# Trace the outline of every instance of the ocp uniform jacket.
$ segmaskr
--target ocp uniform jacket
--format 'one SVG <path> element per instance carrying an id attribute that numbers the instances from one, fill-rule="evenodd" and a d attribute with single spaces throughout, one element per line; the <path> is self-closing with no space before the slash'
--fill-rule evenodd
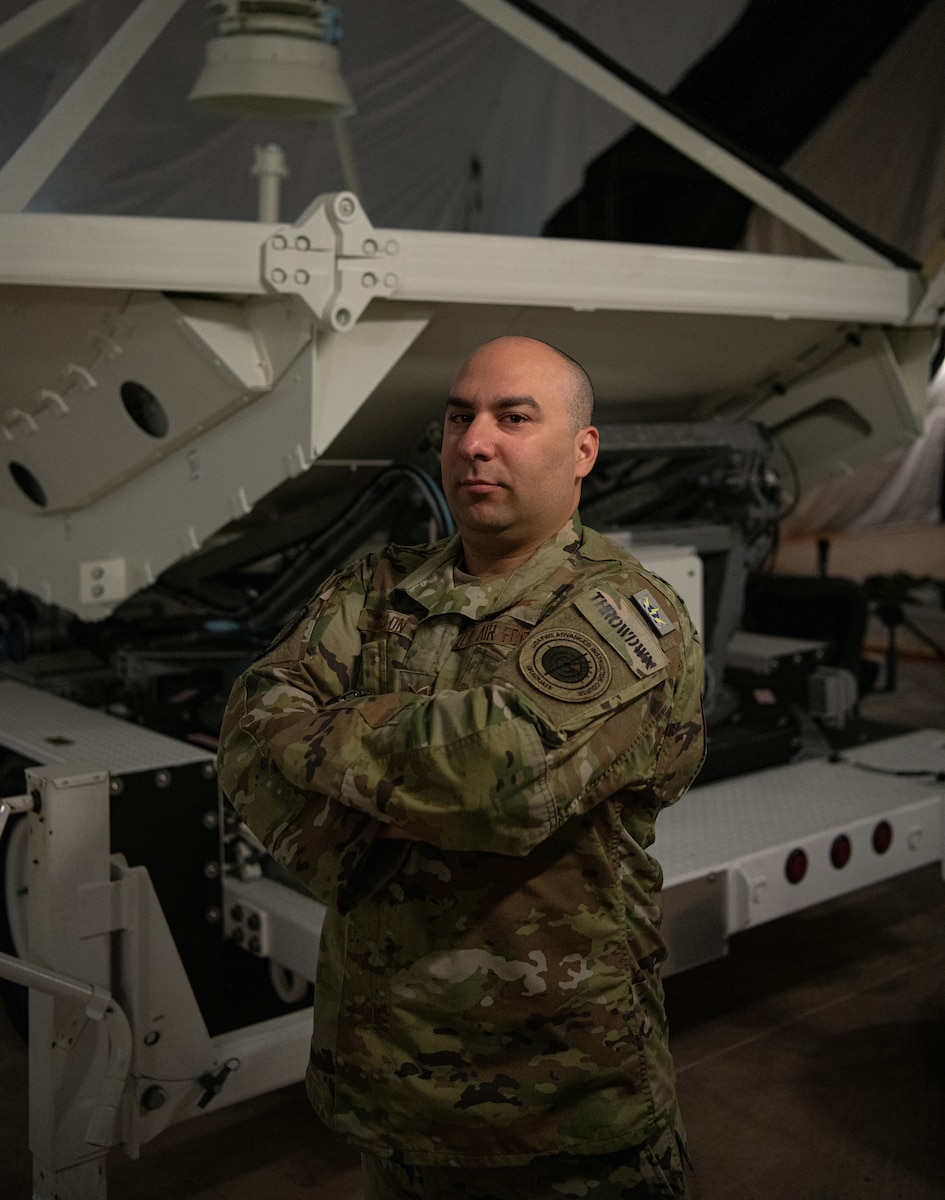
<path id="1" fill-rule="evenodd" d="M 431 547 L 395 548 L 357 563 L 330 579 L 283 637 L 236 682 L 223 725 L 219 765 L 222 790 L 277 860 L 328 906 L 318 959 L 308 1095 L 323 1121 L 361 1149 L 416 1164 L 513 1165 L 550 1153 L 594 1154 L 642 1143 L 679 1124 L 659 970 L 665 951 L 659 932 L 660 867 L 647 852 L 659 810 L 684 794 L 703 761 L 702 653 L 688 615 L 672 589 L 607 539 L 582 527 L 576 516 L 512 577 L 483 583 L 460 576 L 458 539 Z M 412 842 L 377 837 L 385 823 L 409 833 Z"/>

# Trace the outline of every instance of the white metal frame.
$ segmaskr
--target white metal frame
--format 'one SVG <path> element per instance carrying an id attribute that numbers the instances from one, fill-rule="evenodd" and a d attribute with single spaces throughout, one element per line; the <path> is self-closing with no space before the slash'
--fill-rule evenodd
<path id="1" fill-rule="evenodd" d="M 302 297 L 319 326 L 340 330 L 350 329 L 371 300 L 383 297 L 414 303 L 508 303 L 568 308 L 727 314 L 903 325 L 914 324 L 929 288 L 919 271 L 889 266 L 840 263 L 827 260 L 687 248 L 374 228 L 352 193 L 321 196 L 292 227 L 243 222 L 44 214 L 0 214 L 0 283 L 74 288 L 126 288 L 242 295 L 291 294 Z"/>
<path id="2" fill-rule="evenodd" d="M 918 271 L 897 268 L 503 0 L 461 0 L 471 9 L 844 259 L 840 262 L 681 248 L 376 229 L 352 192 L 319 197 L 294 225 L 3 212 L 23 205 L 181 4 L 144 1 L 0 173 L 0 287 L 28 289 L 24 305 L 56 305 L 55 320 L 82 321 L 82 298 L 102 290 L 118 315 L 131 297 L 180 308 L 179 328 L 190 362 L 200 366 L 202 414 L 164 442 L 118 443 L 114 424 L 116 376 L 148 340 L 140 331 L 130 346 L 90 328 L 86 337 L 104 343 L 98 359 L 51 361 L 46 346 L 33 357 L 49 367 L 24 394 L 8 392 L 0 420 L 0 493 L 0 578 L 91 619 L 102 617 L 281 483 L 304 471 L 320 458 L 439 314 L 452 307 L 592 314 L 673 314 L 686 317 L 823 323 L 823 337 L 847 323 L 883 328 L 933 325 L 943 301 L 943 275 L 928 283 Z M 902 356 L 878 333 L 879 349 L 865 350 L 855 392 L 869 395 L 874 408 L 859 424 L 873 431 L 843 457 L 843 468 L 921 431 L 922 405 L 907 365 L 924 357 L 921 345 Z M 779 420 L 795 423 L 809 393 L 794 376 L 785 390 L 777 380 Z M 203 321 L 169 293 L 228 298 L 231 311 Z M 16 487 L 52 478 L 58 490 L 41 512 Z M 164 353 L 162 383 L 182 400 L 196 390 L 174 374 L 177 352 Z M 267 303 L 282 299 L 284 323 L 298 333 L 291 347 Z M 818 373 L 809 392 L 814 403 L 835 383 Z M 97 446 L 87 461 L 74 459 L 76 445 Z M 134 516 L 143 510 L 154 515 L 146 530 Z M 40 12 L 51 20 L 63 1 Z M 7 38 L 27 35 L 22 22 Z"/>
<path id="3" fill-rule="evenodd" d="M 75 8 L 80 6 L 86 0 L 37 0 L 33 3 L 19 13 L 0 24 L 0 55 L 6 52 L 31 37 Z"/>
<path id="4" fill-rule="evenodd" d="M 7 471 L 0 480 L 8 500 L 0 508 L 0 578 L 93 620 L 103 616 L 285 480 L 304 471 L 322 455 L 441 311 L 494 306 L 533 312 L 651 314 L 782 322 L 822 321 L 825 338 L 842 324 L 909 328 L 927 293 L 920 273 L 899 268 L 691 249 L 375 229 L 351 192 L 320 197 L 295 225 L 0 213 L 0 284 L 26 287 L 24 307 L 49 305 L 57 313 L 34 322 L 44 345 L 34 358 L 32 394 L 11 394 L 0 417 L 0 457 L 71 488 L 41 512 L 17 492 Z M 850 403 L 879 406 L 859 423 L 870 435 L 852 449 L 863 457 L 920 432 L 925 382 L 914 382 L 883 333 L 836 357 L 834 371 L 860 370 Z M 118 384 L 144 354 L 181 410 L 172 436 L 163 443 L 114 425 Z M 161 337 L 182 342 L 154 353 L 159 329 L 134 322 L 127 338 L 89 328 L 84 345 L 100 344 L 86 359 L 59 362 L 50 356 L 45 334 L 52 320 L 87 321 L 83 298 L 98 288 L 113 311 L 112 323 L 124 324 L 134 302 L 160 316 Z M 770 402 L 786 421 L 843 386 L 816 370 L 809 385 L 793 376 Z M 204 320 L 197 303 L 166 294 L 230 298 Z M 928 357 L 924 342 L 908 349 L 920 365 Z M 75 459 L 76 445 L 96 448 L 85 458 Z M 183 412 L 188 396 L 195 398 L 192 419 Z M 154 515 L 145 527 L 136 517 L 143 510 Z M 206 384 L 185 375 L 198 367 Z"/>
<path id="5" fill-rule="evenodd" d="M 945 758 L 945 732 L 920 730 L 852 749 L 832 763 L 823 757 L 762 770 L 698 787 L 678 805 L 661 814 L 653 851 L 664 869 L 669 974 L 724 954 L 727 940 L 741 931 L 934 862 L 945 863 L 945 787 L 940 780 Z M 807 869 L 798 883 L 788 880 L 788 857 L 798 851 L 806 855 Z M 851 854 L 841 867 L 833 864 L 830 851 L 838 837 L 849 838 Z M 891 842 L 885 850 L 876 850 L 872 837 L 881 821 L 890 824 Z M 706 937 L 706 909 L 714 917 L 713 936 Z"/>
<path id="6" fill-rule="evenodd" d="M 310 1012 L 302 1010 L 212 1038 L 208 1033 L 146 868 L 129 864 L 111 852 L 108 826 L 113 782 L 130 771 L 167 769 L 184 764 L 213 764 L 208 753 L 17 683 L 0 681 L 0 744 L 31 758 L 50 751 L 59 761 L 26 771 L 27 795 L 6 800 L 6 809 L 27 814 L 28 842 L 25 852 L 25 941 L 18 958 L 0 954 L 0 976 L 30 988 L 30 1146 L 34 1158 L 34 1200 L 105 1200 L 107 1153 L 120 1145 L 132 1158 L 168 1125 L 297 1081 L 303 1072 L 311 1030 Z M 309 902 L 308 957 L 313 960 L 322 908 Z M 299 942 L 297 917 L 289 933 Z M 218 1090 L 210 1090 L 210 1078 L 219 1079 Z"/>

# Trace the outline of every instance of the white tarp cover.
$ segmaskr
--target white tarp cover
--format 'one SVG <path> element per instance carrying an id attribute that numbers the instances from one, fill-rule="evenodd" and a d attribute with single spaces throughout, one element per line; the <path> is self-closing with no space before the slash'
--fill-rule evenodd
<path id="1" fill-rule="evenodd" d="M 458 3 L 440 0 L 340 0 L 343 71 L 359 111 L 348 123 L 366 211 L 375 226 L 535 235 L 552 212 L 580 187 L 585 164 L 628 130 L 630 121 Z M 250 175 L 255 145 L 276 142 L 285 149 L 291 174 L 284 185 L 283 219 L 294 220 L 316 195 L 346 186 L 333 138 L 326 125 L 235 119 L 199 113 L 186 99 L 203 63 L 208 23 L 202 0 L 189 0 L 35 199 L 33 208 L 64 211 L 237 219 L 256 217 L 256 182 Z M 746 0 L 547 0 L 544 7 L 663 92 L 668 90 L 725 34 L 746 6 Z M 4 161 L 134 7 L 129 0 L 91 0 L 0 60 L 0 156 Z M 0 20 L 28 7 L 20 0 L 0 0 Z M 481 163 L 481 180 L 471 177 L 472 160 Z"/>

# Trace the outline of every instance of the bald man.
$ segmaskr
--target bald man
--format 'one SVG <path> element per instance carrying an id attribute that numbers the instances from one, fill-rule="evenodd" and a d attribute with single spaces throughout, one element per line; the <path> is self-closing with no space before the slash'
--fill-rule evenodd
<path id="1" fill-rule="evenodd" d="M 455 375 L 446 403 L 442 455 L 443 487 L 458 531 L 432 547 L 391 547 L 345 568 L 326 581 L 295 626 L 236 682 L 224 722 L 219 756 L 220 786 L 251 829 L 328 910 L 318 955 L 312 1048 L 306 1080 L 311 1103 L 328 1126 L 361 1150 L 368 1200 L 499 1200 L 686 1196 L 684 1135 L 678 1111 L 659 971 L 666 950 L 659 934 L 661 869 L 648 853 L 658 813 L 687 790 L 703 761 L 702 653 L 685 608 L 670 587 L 609 540 L 582 526 L 577 513 L 582 483 L 598 456 L 592 388 L 584 369 L 561 351 L 534 339 L 501 336 L 474 351 Z"/>

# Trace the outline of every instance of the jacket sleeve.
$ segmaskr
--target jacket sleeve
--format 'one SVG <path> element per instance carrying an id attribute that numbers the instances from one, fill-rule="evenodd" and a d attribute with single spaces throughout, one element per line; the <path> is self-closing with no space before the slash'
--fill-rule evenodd
<path id="1" fill-rule="evenodd" d="M 589 701 L 577 701 L 521 664 L 529 659 L 529 640 L 486 686 L 422 696 L 404 693 L 349 697 L 327 702 L 324 657 L 337 657 L 338 621 L 345 622 L 342 605 L 322 641 L 313 638 L 308 656 L 270 655 L 250 669 L 236 685 L 224 725 L 220 776 L 238 809 L 241 800 L 228 766 L 234 754 L 253 773 L 254 788 L 283 798 L 266 820 L 265 834 L 246 818 L 262 840 L 287 841 L 302 825 L 317 826 L 323 848 L 337 837 L 336 855 L 344 855 L 341 842 L 346 833 L 369 839 L 373 822 L 394 823 L 415 838 L 446 848 L 523 856 L 569 818 L 629 786 L 646 787 L 668 804 L 684 791 L 702 760 L 701 651 L 683 610 L 675 634 L 644 669 L 615 639 L 604 640 L 573 605 L 539 629 L 545 637 L 556 628 L 575 628 L 599 645 L 598 663 L 608 685 Z M 246 797 L 246 811 L 259 802 Z M 287 816 L 277 825 L 275 811 Z"/>
<path id="2" fill-rule="evenodd" d="M 379 828 L 374 818 L 313 787 L 299 788 L 282 769 L 269 737 L 280 725 L 278 704 L 267 713 L 257 708 L 254 722 L 247 722 L 251 696 L 261 681 L 273 678 L 294 663 L 311 713 L 319 711 L 327 702 L 351 690 L 357 676 L 360 639 L 356 625 L 364 593 L 363 579 L 355 568 L 331 578 L 306 609 L 301 610 L 260 659 L 233 686 L 222 725 L 217 764 L 220 791 L 281 866 L 298 877 L 318 900 L 344 912 L 372 887 L 365 869 Z M 388 848 L 379 848 L 374 857 L 386 855 L 394 866 L 394 843 Z"/>

